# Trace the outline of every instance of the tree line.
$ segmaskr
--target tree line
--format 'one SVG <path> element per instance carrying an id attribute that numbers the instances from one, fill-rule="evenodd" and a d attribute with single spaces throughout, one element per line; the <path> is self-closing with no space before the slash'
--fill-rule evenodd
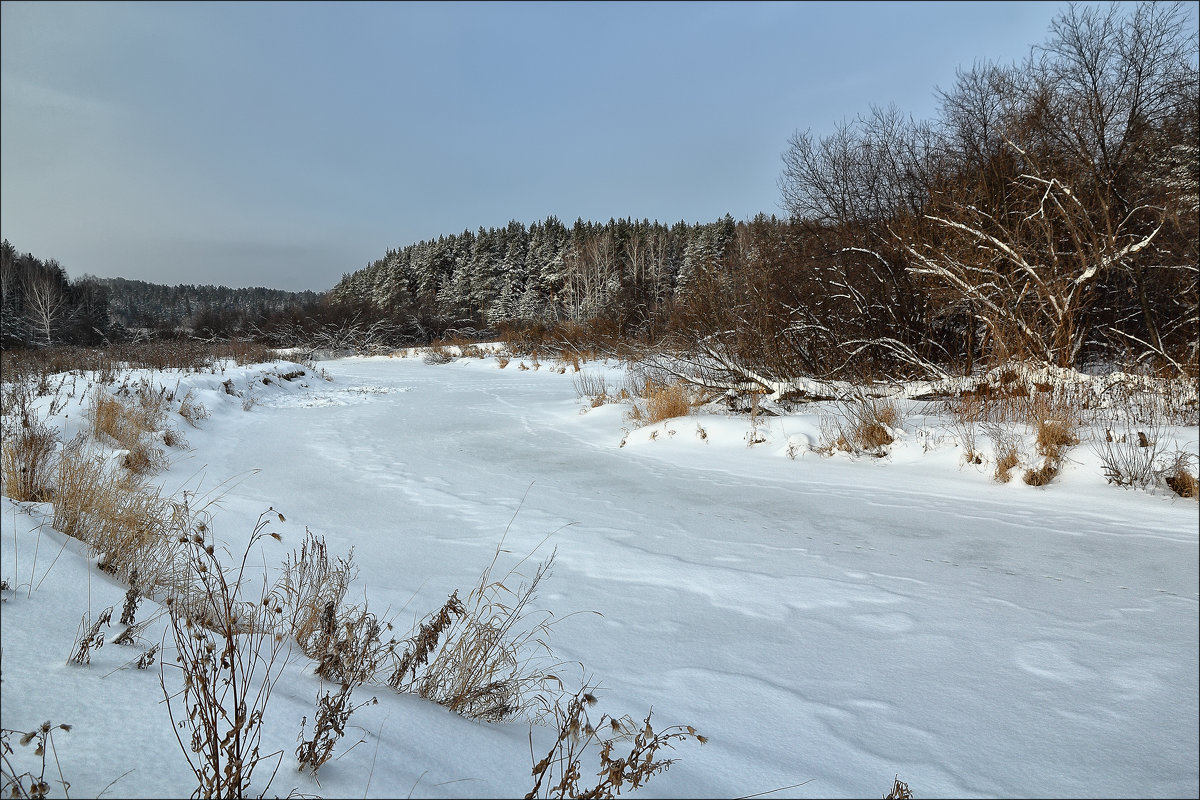
<path id="1" fill-rule="evenodd" d="M 290 292 L 259 287 L 238 289 L 207 285 L 163 285 L 121 278 L 98 278 L 87 274 L 73 281 L 57 259 L 42 260 L 30 253 L 21 253 L 7 239 L 0 243 L 0 347 L 7 349 L 69 345 L 93 346 L 141 339 L 185 337 L 211 339 L 235 337 L 249 338 L 286 312 L 320 307 L 325 295 L 310 291 Z"/>
<path id="2" fill-rule="evenodd" d="M 871 109 L 824 137 L 800 130 L 787 142 L 779 184 L 787 216 L 687 225 L 622 219 L 566 226 L 556 218 L 441 237 L 393 250 L 364 269 L 344 276 L 330 294 L 406 320 L 416 331 L 522 324 L 580 323 L 637 341 L 712 353 L 762 375 L 930 374 L 1023 358 L 1065 367 L 1136 362 L 1195 375 L 1197 368 L 1197 254 L 1200 169 L 1196 35 L 1179 4 L 1144 3 L 1133 9 L 1069 7 L 1054 20 L 1047 39 L 1016 65 L 977 64 L 959 70 L 954 85 L 938 91 L 939 112 L 930 120 L 915 120 L 893 107 Z"/>

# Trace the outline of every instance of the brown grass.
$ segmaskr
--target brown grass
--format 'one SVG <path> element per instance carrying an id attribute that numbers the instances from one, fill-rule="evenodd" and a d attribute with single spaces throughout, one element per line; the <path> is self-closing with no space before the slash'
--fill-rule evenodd
<path id="1" fill-rule="evenodd" d="M 537 567 L 532 577 L 514 590 L 507 588 L 521 577 L 516 571 L 519 564 L 497 581 L 491 575 L 501 550 L 500 546 L 465 602 L 459 602 L 455 592 L 436 614 L 426 619 L 409 638 L 404 654 L 396 658 L 389 685 L 401 692 L 413 692 L 467 717 L 494 722 L 504 721 L 531 709 L 548 707 L 543 691 L 552 683 L 562 684 L 549 670 L 559 667 L 548 644 L 551 614 L 530 609 L 539 585 L 552 567 L 554 553 Z"/>
<path id="2" fill-rule="evenodd" d="M 1163 479 L 1166 485 L 1177 495 L 1187 498 L 1200 498 L 1200 482 L 1191 470 L 1192 455 L 1182 452 L 1177 452 L 1163 471 Z"/>
<path id="3" fill-rule="evenodd" d="M 884 800 L 912 800 L 913 795 L 907 783 L 899 781 L 898 776 L 894 780 L 894 784 L 888 795 L 885 796 Z"/>
<path id="4" fill-rule="evenodd" d="M 195 401 L 190 390 L 189 390 L 181 400 L 178 413 L 192 428 L 199 428 L 199 421 L 208 418 L 210 414 L 207 408 L 202 404 Z"/>
<path id="5" fill-rule="evenodd" d="M 1011 479 L 1011 470 L 1019 465 L 1021 461 L 1021 436 L 1010 425 L 1003 423 L 989 423 L 984 426 L 985 431 L 993 443 L 993 453 L 995 464 L 994 478 L 997 482 L 1006 483 Z"/>
<path id="6" fill-rule="evenodd" d="M 670 419 L 686 416 L 691 413 L 691 404 L 686 386 L 681 382 L 676 382 L 669 384 L 648 380 L 645 387 L 646 413 L 646 424 L 653 424 Z"/>
<path id="7" fill-rule="evenodd" d="M 1056 459 L 1046 458 L 1042 466 L 1037 469 L 1030 468 L 1025 471 L 1023 475 L 1023 482 L 1032 486 L 1043 486 L 1051 482 L 1058 472 L 1058 462 Z"/>
<path id="8" fill-rule="evenodd" d="M 0 449 L 0 473 L 3 479 L 4 492 L 11 498 L 18 501 L 44 502 L 51 499 L 53 492 L 53 476 L 58 454 L 58 431 L 39 420 L 26 418 L 21 422 L 3 426 L 3 445 Z"/>
<path id="9" fill-rule="evenodd" d="M 861 393 L 855 400 L 837 404 L 841 413 L 837 416 L 822 416 L 820 423 L 821 435 L 821 444 L 814 448 L 818 452 L 828 455 L 837 450 L 856 455 L 866 455 L 878 458 L 887 455 L 887 447 L 895 441 L 890 431 L 900 429 L 905 414 L 894 401 L 884 398 L 875 398 Z"/>
<path id="10" fill-rule="evenodd" d="M 135 569 L 147 594 L 154 587 L 170 587 L 178 582 L 176 561 L 177 539 L 186 518 L 178 504 L 161 496 L 138 476 L 108 468 L 103 457 L 89 448 L 79 439 L 66 446 L 57 468 L 53 528 L 87 543 L 96 552 L 104 554 L 102 567 L 128 583 Z"/>
<path id="11" fill-rule="evenodd" d="M 125 397 L 118 397 L 99 385 L 93 390 L 90 413 L 92 435 L 98 440 L 109 443 L 128 451 L 121 464 L 136 475 L 152 474 L 163 470 L 169 465 L 163 452 L 150 443 L 150 434 L 155 433 L 163 427 L 167 399 L 164 391 L 156 392 L 143 385 Z"/>

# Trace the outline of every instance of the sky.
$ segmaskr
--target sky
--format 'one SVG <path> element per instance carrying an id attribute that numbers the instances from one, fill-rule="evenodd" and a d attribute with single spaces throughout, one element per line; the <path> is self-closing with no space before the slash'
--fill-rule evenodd
<path id="1" fill-rule="evenodd" d="M 830 133 L 837 123 L 891 102 L 920 120 L 936 112 L 935 86 L 950 87 L 957 69 L 978 61 L 1015 62 L 1045 38 L 1051 19 L 1067 5 L 1047 2 L 557 3 L 68 3 L 4 1 L 1 8 L 0 230 L 18 251 L 58 260 L 73 279 L 85 274 L 152 281 L 323 290 L 395 248 L 445 235 L 556 216 L 565 222 L 626 217 L 693 223 L 782 212 L 777 182 L 788 137 L 797 130 Z"/>

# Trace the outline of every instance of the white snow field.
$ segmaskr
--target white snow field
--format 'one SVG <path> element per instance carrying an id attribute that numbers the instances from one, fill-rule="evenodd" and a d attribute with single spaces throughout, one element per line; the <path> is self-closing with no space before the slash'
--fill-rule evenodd
<path id="1" fill-rule="evenodd" d="M 694 727 L 710 741 L 678 744 L 675 764 L 633 794 L 654 797 L 827 797 L 883 797 L 897 775 L 919 797 L 1195 797 L 1200 795 L 1197 502 L 1166 493 L 1110 487 L 1086 444 L 1071 449 L 1065 470 L 1045 488 L 993 482 L 988 467 L 966 466 L 948 427 L 917 409 L 885 459 L 826 457 L 794 445 L 819 439 L 819 410 L 765 419 L 760 443 L 751 445 L 746 416 L 696 415 L 628 432 L 623 405 L 590 406 L 576 397 L 571 371 L 502 369 L 493 357 L 429 366 L 416 357 L 336 359 L 319 365 L 332 376 L 262 386 L 263 364 L 214 375 L 153 375 L 161 383 L 188 389 L 213 413 L 194 430 L 176 421 L 191 443 L 156 480 L 165 488 L 221 496 L 213 533 L 239 554 L 260 514 L 270 506 L 287 516 L 251 557 L 272 576 L 309 530 L 325 537 L 332 555 L 352 551 L 360 572 L 349 595 L 405 632 L 455 590 L 470 591 L 503 539 L 499 575 L 528 555 L 523 571 L 558 549 L 535 603 L 558 618 L 549 642 L 557 658 L 584 665 L 558 673 L 572 692 L 585 676 L 599 684 L 597 712 Z M 87 666 L 65 664 L 83 613 L 121 604 L 126 588 L 101 571 L 82 545 L 42 524 L 46 507 L 3 500 L 0 575 L 10 583 L 2 608 L 2 719 L 10 731 L 62 723 L 46 773 L 52 796 L 63 796 L 59 769 L 73 797 L 170 797 L 191 795 L 196 781 L 171 730 L 157 670 L 132 666 L 142 649 L 105 645 Z M 493 725 L 464 719 L 438 705 L 379 686 L 362 686 L 353 697 L 380 701 L 357 710 L 318 783 L 296 767 L 301 718 L 312 719 L 320 682 L 305 655 L 292 654 L 265 711 L 262 753 L 284 752 L 267 795 L 346 797 L 519 797 L 532 788 L 530 742 L 540 760 L 555 733 L 521 719 Z M 230 378 L 260 391 L 250 411 L 220 388 Z M 67 440 L 82 423 L 84 409 L 73 405 L 56 419 Z M 13 741 L 13 764 L 38 774 L 40 759 Z M 1197 453 L 1197 428 L 1173 429 L 1182 447 Z M 623 372 L 611 362 L 583 366 L 618 383 Z M 253 773 L 261 792 L 277 759 Z M 167 628 L 162 618 L 145 635 L 158 643 Z"/>

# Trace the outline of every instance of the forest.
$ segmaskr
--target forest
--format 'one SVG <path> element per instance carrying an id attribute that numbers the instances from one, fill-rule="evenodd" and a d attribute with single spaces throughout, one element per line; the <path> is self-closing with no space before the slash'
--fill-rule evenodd
<path id="1" fill-rule="evenodd" d="M 1050 37 L 1018 65 L 977 64 L 959 70 L 955 84 L 937 92 L 941 111 L 934 119 L 916 121 L 895 107 L 873 108 L 824 137 L 798 130 L 786 145 L 779 185 L 787 219 L 768 216 L 691 225 L 620 219 L 566 226 L 556 218 L 447 236 L 402 247 L 337 283 L 331 298 L 368 304 L 423 331 L 496 325 L 563 326 L 680 351 L 707 351 L 750 375 L 843 377 L 928 375 L 1023 359 L 1069 368 L 1126 363 L 1195 376 L 1197 367 L 1198 119 L 1197 40 L 1176 6 L 1146 3 L 1126 18 L 1112 10 L 1072 8 L 1054 21 Z"/>

